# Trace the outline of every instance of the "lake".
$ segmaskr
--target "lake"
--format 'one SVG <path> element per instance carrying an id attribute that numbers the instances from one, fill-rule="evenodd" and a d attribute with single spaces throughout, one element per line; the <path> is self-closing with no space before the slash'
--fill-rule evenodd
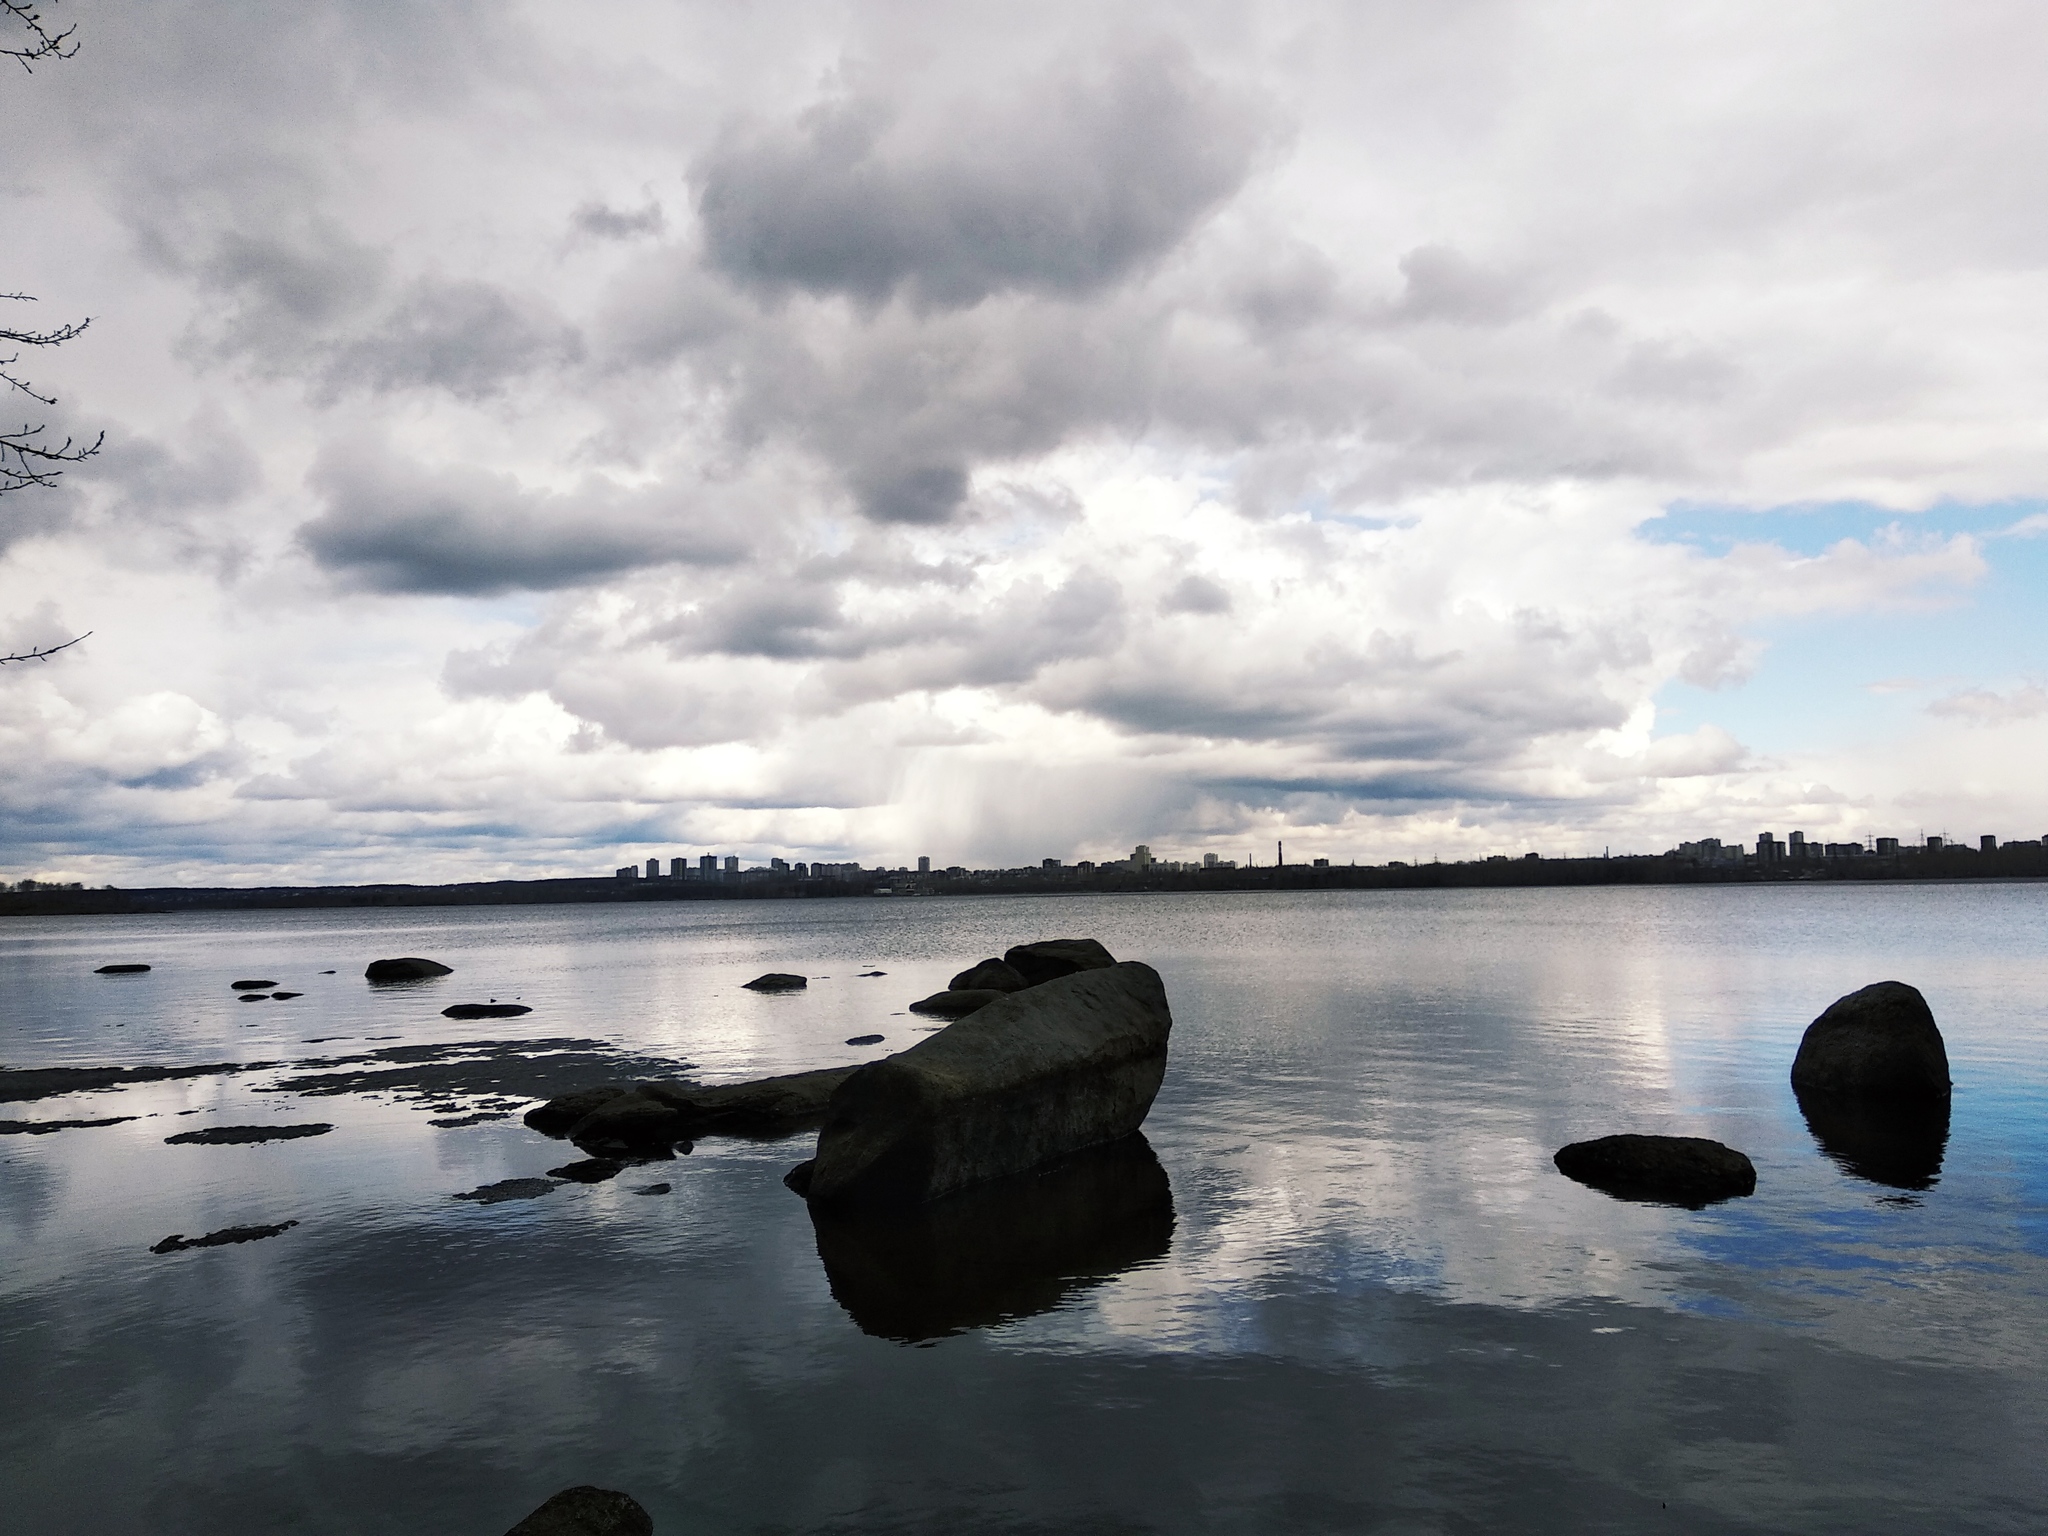
<path id="1" fill-rule="evenodd" d="M 0 1105 L 0 1118 L 124 1121 L 0 1139 L 0 1532 L 502 1532 L 557 1488 L 587 1481 L 632 1492 L 665 1533 L 922 1532 L 2042 1531 L 2048 1511 L 2048 886 L 1965 884 L 795 901 L 16 919 L 0 925 L 0 1064 L 228 1069 Z M 979 1204 L 904 1237 L 821 1231 L 780 1181 L 811 1141 L 702 1140 L 688 1156 L 524 1200 L 453 1198 L 578 1156 L 522 1126 L 529 1052 L 566 1072 L 680 1070 L 713 1082 L 874 1059 L 931 1027 L 904 1005 L 1014 942 L 1088 935 L 1161 971 L 1176 1017 L 1168 1075 L 1134 1160 Z M 1898 1152 L 1805 1123 L 1786 1076 L 1803 1027 L 1838 995 L 1887 977 L 1918 985 L 1945 1033 L 1956 1088 L 1946 1143 Z M 1549 1157 L 1563 1143 L 1619 1130 L 1709 1135 L 1748 1153 L 1757 1193 L 1698 1211 L 1621 1202 L 1560 1177 Z M 195 1128 L 317 1122 L 331 1133 L 252 1145 L 166 1144 Z M 368 960 L 418 953 L 456 970 L 413 987 L 369 987 Z M 297 1222 L 260 1242 L 154 1254 L 165 1237 Z M 440 1008 L 495 998 L 531 1006 L 523 1018 L 453 1023 Z M 738 984 L 771 968 L 812 977 L 804 993 L 758 996 Z M 229 982 L 262 979 L 301 996 L 241 1003 Z M 109 962 L 150 963 L 147 975 L 94 975 Z"/>

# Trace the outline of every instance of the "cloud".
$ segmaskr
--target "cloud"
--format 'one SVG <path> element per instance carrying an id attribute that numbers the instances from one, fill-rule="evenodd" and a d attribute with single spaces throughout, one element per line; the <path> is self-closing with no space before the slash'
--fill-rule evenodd
<path id="1" fill-rule="evenodd" d="M 310 478 L 326 509 L 298 529 L 297 540 L 319 566 L 356 586 L 384 592 L 485 596 L 516 590 L 549 591 L 670 562 L 725 565 L 742 557 L 745 541 L 716 513 L 695 516 L 677 497 L 634 495 L 593 479 L 574 492 L 539 493 L 525 488 L 512 476 L 465 468 L 430 469 L 397 458 L 373 443 L 325 449 Z"/>
<path id="2" fill-rule="evenodd" d="M 622 210 L 600 202 L 585 203 L 576 209 L 571 218 L 572 226 L 580 232 L 599 239 L 616 241 L 659 236 L 666 232 L 667 222 L 663 207 L 657 202 L 651 201 L 637 209 Z"/>
<path id="3" fill-rule="evenodd" d="M 1983 689 L 1963 690 L 1946 695 L 1927 704 L 1927 712 L 1936 717 L 1957 720 L 1973 726 L 1995 726 L 2048 714 L 2048 689 L 2028 683 L 2003 692 Z"/>
<path id="4" fill-rule="evenodd" d="M 1100 72 L 1043 74 L 1001 100 L 956 99 L 935 120 L 907 119 L 887 99 L 855 95 L 814 105 L 792 124 L 734 127 L 696 166 L 697 207 L 711 263 L 736 281 L 771 294 L 793 289 L 878 305 L 903 292 L 918 306 L 969 307 L 1000 291 L 1084 295 L 1119 282 L 1171 250 L 1248 176 L 1269 133 L 1260 113 L 1201 72 L 1181 48 L 1160 45 L 1125 54 Z"/>

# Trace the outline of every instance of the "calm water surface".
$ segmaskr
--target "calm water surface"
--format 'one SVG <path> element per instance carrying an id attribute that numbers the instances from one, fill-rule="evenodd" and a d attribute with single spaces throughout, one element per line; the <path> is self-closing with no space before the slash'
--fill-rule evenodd
<path id="1" fill-rule="evenodd" d="M 1090 934 L 1163 973 L 1176 1015 L 1170 1070 L 1145 1131 L 1171 1190 L 1171 1217 L 1126 1225 L 1092 1192 L 836 1259 L 829 1278 L 807 1209 L 778 1183 L 808 1144 L 704 1141 L 686 1158 L 530 1200 L 478 1205 L 451 1195 L 559 1166 L 575 1154 L 510 1119 L 436 1128 L 480 1101 L 454 1093 L 271 1091 L 308 1068 L 268 1067 L 0 1106 L 13 1119 L 138 1117 L 115 1126 L 0 1139 L 0 1532 L 500 1532 L 557 1487 L 589 1481 L 634 1492 L 665 1532 L 2042 1531 L 2048 1509 L 2048 888 L 2021 885 L 1167 896 L 702 904 L 8 921 L 0 930 L 0 1061 L 9 1066 L 298 1062 L 460 1041 L 555 1040 L 684 1063 L 709 1081 L 864 1060 L 914 1043 L 924 1022 L 900 1010 L 966 964 L 1028 938 Z M 1835 996 L 1887 976 L 1919 985 L 1945 1031 L 1956 1087 L 1947 1146 L 1905 1179 L 1835 1137 L 1826 1156 L 1786 1086 L 1800 1030 Z M 1712 1135 L 1750 1153 L 1758 1194 L 1699 1212 L 1620 1203 L 1557 1176 L 1548 1157 L 1563 1142 L 1624 1129 Z M 255 1146 L 166 1146 L 165 1136 L 206 1125 L 315 1121 L 333 1134 Z M 362 965 L 388 953 L 438 956 L 456 974 L 415 988 L 369 989 Z M 161 1237 L 292 1219 L 300 1225 L 264 1242 L 154 1256 Z M 532 1005 L 525 1019 L 454 1024 L 439 1008 L 491 996 Z M 807 994 L 758 997 L 737 984 L 766 968 L 810 974 Z M 230 980 L 272 979 L 299 999 L 239 1004 Z M 124 959 L 154 965 L 139 978 L 91 974 Z"/>

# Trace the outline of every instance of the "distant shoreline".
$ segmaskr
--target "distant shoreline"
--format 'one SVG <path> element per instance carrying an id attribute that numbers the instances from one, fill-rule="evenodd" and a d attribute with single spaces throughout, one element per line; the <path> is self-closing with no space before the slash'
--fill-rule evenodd
<path id="1" fill-rule="evenodd" d="M 1307 865 L 1134 873 L 1126 870 L 1058 868 L 918 875 L 868 870 L 853 878 L 798 879 L 778 871 L 751 871 L 731 880 L 580 878 L 467 882 L 440 885 L 382 884 L 347 886 L 170 887 L 130 889 L 43 889 L 0 893 L 0 917 L 169 913 L 187 911 L 389 908 L 636 902 L 821 899 L 958 895 L 1051 895 L 1142 892 L 1370 890 L 1820 883 L 1942 883 L 2048 879 L 2048 850 L 2030 846 L 1984 852 L 1963 848 L 1793 862 L 1766 868 L 1700 865 L 1671 854 L 1603 858 L 1498 860 L 1407 865 Z"/>

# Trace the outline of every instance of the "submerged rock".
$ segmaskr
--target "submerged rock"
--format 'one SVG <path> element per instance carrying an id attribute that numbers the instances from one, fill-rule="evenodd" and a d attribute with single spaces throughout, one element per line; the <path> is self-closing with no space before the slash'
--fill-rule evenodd
<path id="1" fill-rule="evenodd" d="M 848 1038 L 845 1043 L 850 1046 L 865 1046 L 884 1042 L 885 1036 L 881 1034 L 867 1034 Z"/>
<path id="2" fill-rule="evenodd" d="M 1869 985 L 1834 1002 L 1806 1029 L 1791 1070 L 1791 1083 L 1797 1093 L 1895 1100 L 1928 1100 L 1947 1097 L 1952 1089 L 1943 1039 L 1923 996 L 1915 987 L 1892 980 Z"/>
<path id="3" fill-rule="evenodd" d="M 1142 1133 L 1059 1162 L 1050 1168 L 1006 1178 L 922 1206 L 848 1211 L 811 1208 L 818 1249 L 833 1295 L 864 1333 L 905 1342 L 921 1341 L 1048 1311 L 1076 1292 L 1168 1253 L 1176 1220 L 1168 1178 Z"/>
<path id="4" fill-rule="evenodd" d="M 672 1188 L 671 1184 L 666 1182 L 660 1182 L 648 1185 L 633 1187 L 630 1192 L 636 1195 L 647 1196 L 660 1195 L 670 1193 Z"/>
<path id="5" fill-rule="evenodd" d="M 1022 973 L 1002 959 L 989 958 L 954 976 L 949 983 L 949 989 L 956 991 L 990 990 L 1005 992 L 1021 990 L 1029 984 Z"/>
<path id="6" fill-rule="evenodd" d="M 251 1002 L 269 1000 L 269 994 L 262 992 L 252 992 L 241 995 L 238 1000 L 244 1002 Z"/>
<path id="7" fill-rule="evenodd" d="M 532 1012 L 531 1007 L 519 1004 L 490 1002 L 456 1004 L 442 1010 L 442 1016 L 461 1020 L 520 1016 Z"/>
<path id="8" fill-rule="evenodd" d="M 270 995 L 273 1000 L 288 1000 L 302 996 L 300 992 L 286 990 L 273 991 Z"/>
<path id="9" fill-rule="evenodd" d="M 237 1226 L 218 1230 L 197 1238 L 187 1239 L 181 1234 L 174 1234 L 151 1246 L 150 1252 L 161 1255 L 190 1249 L 223 1246 L 259 1240 L 277 1235 L 299 1225 L 297 1220 L 289 1220 L 278 1224 Z"/>
<path id="10" fill-rule="evenodd" d="M 962 989 L 948 989 L 909 1004 L 909 1011 L 923 1015 L 953 1019 L 964 1017 L 1010 994 L 1001 990 L 989 989 L 966 990 Z"/>
<path id="11" fill-rule="evenodd" d="M 653 1522 L 643 1507 L 625 1493 L 584 1485 L 558 1492 L 510 1530 L 506 1536 L 652 1536 Z"/>
<path id="12" fill-rule="evenodd" d="M 787 973 L 766 973 L 742 985 L 747 989 L 769 993 L 801 990 L 807 988 L 808 980 L 806 976 Z"/>
<path id="13" fill-rule="evenodd" d="M 0 1120 L 0 1135 L 18 1134 L 41 1135 L 69 1129 L 98 1128 L 128 1122 L 138 1118 L 132 1115 L 89 1120 L 76 1119 L 43 1121 Z"/>
<path id="14" fill-rule="evenodd" d="M 269 979 L 245 979 L 231 983 L 231 990 L 238 992 L 246 992 L 264 990 L 276 987 L 279 983 Z"/>
<path id="15" fill-rule="evenodd" d="M 103 975 L 147 973 L 153 967 L 144 963 L 114 963 L 97 967 L 94 973 Z"/>
<path id="16" fill-rule="evenodd" d="M 594 1184 L 607 1181 L 617 1176 L 627 1165 L 624 1161 L 606 1158 L 590 1158 L 568 1164 L 560 1168 L 548 1170 L 548 1177 L 584 1184 Z"/>
<path id="17" fill-rule="evenodd" d="M 374 960 L 365 968 L 365 978 L 374 983 L 385 983 L 428 979 L 452 973 L 453 968 L 434 960 L 417 957 L 401 957 Z"/>
<path id="18" fill-rule="evenodd" d="M 1004 954 L 1003 961 L 1022 976 L 1028 986 L 1034 986 L 1085 970 L 1110 967 L 1118 963 L 1104 946 L 1094 939 L 1057 939 L 1014 946 Z"/>
<path id="19" fill-rule="evenodd" d="M 1139 1128 L 1162 1082 L 1172 1020 L 1163 985 L 1151 967 L 1132 962 L 1065 976 L 1001 998 L 907 1050 L 857 1069 L 833 1095 L 819 1139 L 806 1197 L 821 1206 L 913 1205 L 1125 1137 Z"/>
<path id="20" fill-rule="evenodd" d="M 335 1128 L 330 1123 L 305 1123 L 299 1124 L 260 1126 L 219 1126 L 165 1137 L 166 1145 L 218 1145 L 245 1144 L 305 1138 L 327 1134 Z"/>
<path id="21" fill-rule="evenodd" d="M 1622 1199 L 1684 1205 L 1692 1208 L 1755 1192 L 1756 1172 L 1747 1155 L 1705 1138 L 1620 1134 L 1568 1145 L 1554 1154 L 1554 1163 L 1565 1176 Z"/>
<path id="22" fill-rule="evenodd" d="M 535 1198 L 549 1194 L 563 1186 L 561 1181 L 549 1178 L 515 1178 L 495 1182 L 470 1191 L 453 1194 L 450 1198 L 484 1204 Z"/>

